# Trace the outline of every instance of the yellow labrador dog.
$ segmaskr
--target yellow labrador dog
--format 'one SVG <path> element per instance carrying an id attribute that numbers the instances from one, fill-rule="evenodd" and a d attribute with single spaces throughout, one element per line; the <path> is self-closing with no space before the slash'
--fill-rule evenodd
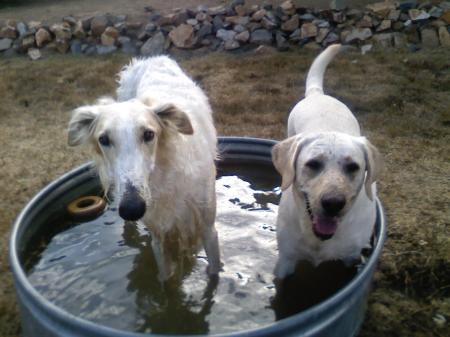
<path id="1" fill-rule="evenodd" d="M 307 260 L 316 265 L 328 260 L 341 260 L 349 262 L 359 259 L 362 248 L 368 246 L 375 221 L 376 213 L 375 197 L 376 193 L 375 182 L 378 178 L 380 166 L 380 156 L 375 147 L 365 138 L 361 137 L 359 124 L 346 105 L 334 98 L 324 94 L 322 87 L 324 73 L 328 64 L 341 49 L 341 45 L 332 45 L 320 54 L 313 63 L 307 76 L 305 97 L 291 111 L 288 122 L 288 138 L 274 146 L 272 153 L 274 165 L 282 176 L 282 194 L 277 221 L 277 236 L 279 255 L 274 274 L 278 279 L 282 279 L 294 272 L 298 261 Z"/>
<path id="2" fill-rule="evenodd" d="M 101 182 L 105 191 L 111 190 L 114 201 L 118 204 L 119 215 L 126 221 L 142 221 L 152 232 L 152 246 L 158 266 L 160 280 L 165 281 L 173 274 L 175 265 L 169 242 L 174 242 L 185 253 L 193 255 L 202 242 L 210 263 L 208 270 L 211 275 L 217 274 L 221 268 L 217 233 L 214 226 L 216 210 L 215 185 L 216 132 L 212 119 L 212 112 L 207 98 L 202 91 L 180 68 L 176 62 L 164 55 L 146 59 L 134 60 L 120 73 L 117 101 L 110 98 L 100 99 L 96 104 L 80 107 L 74 111 L 69 125 L 68 138 L 69 145 L 89 144 L 93 148 Z"/>

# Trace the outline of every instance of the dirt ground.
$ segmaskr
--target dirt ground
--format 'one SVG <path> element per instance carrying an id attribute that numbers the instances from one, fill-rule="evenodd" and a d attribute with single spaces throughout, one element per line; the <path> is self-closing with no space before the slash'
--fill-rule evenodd
<path id="1" fill-rule="evenodd" d="M 385 169 L 379 185 L 381 199 L 385 206 L 389 227 L 388 238 L 370 297 L 366 319 L 360 335 L 365 337 L 396 336 L 449 336 L 450 302 L 450 150 L 450 50 L 439 49 L 434 51 L 411 53 L 394 52 L 374 53 L 363 56 L 351 53 L 338 56 L 325 76 L 326 91 L 348 104 L 360 122 L 364 132 L 384 155 Z M 19 319 L 12 282 L 7 260 L 7 248 L 11 224 L 20 210 L 30 198 L 47 184 L 68 170 L 88 160 L 90 155 L 84 150 L 69 148 L 66 144 L 66 129 L 70 110 L 101 95 L 114 93 L 114 76 L 127 61 L 125 56 L 118 55 L 107 58 L 56 56 L 35 62 L 22 58 L 0 60 L 0 90 L 2 101 L 0 108 L 0 244 L 0 332 L 3 337 L 20 335 Z M 316 52 L 302 50 L 266 55 L 243 54 L 239 55 L 212 54 L 181 60 L 181 64 L 204 89 L 210 98 L 215 112 L 215 120 L 220 135 L 236 135 L 280 139 L 284 137 L 288 112 L 303 94 L 305 73 Z"/>

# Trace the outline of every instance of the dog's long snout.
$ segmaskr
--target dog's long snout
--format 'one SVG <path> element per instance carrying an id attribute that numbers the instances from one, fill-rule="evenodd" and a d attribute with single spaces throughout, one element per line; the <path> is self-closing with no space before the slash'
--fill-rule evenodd
<path id="1" fill-rule="evenodd" d="M 336 216 L 344 207 L 346 203 L 346 199 L 343 195 L 329 194 L 325 194 L 321 199 L 321 203 L 322 207 L 328 216 Z"/>
<path id="2" fill-rule="evenodd" d="M 144 200 L 140 195 L 135 187 L 131 183 L 127 183 L 125 193 L 124 193 L 119 206 L 119 216 L 125 220 L 132 221 L 136 221 L 143 217 L 146 210 L 146 204 Z"/>

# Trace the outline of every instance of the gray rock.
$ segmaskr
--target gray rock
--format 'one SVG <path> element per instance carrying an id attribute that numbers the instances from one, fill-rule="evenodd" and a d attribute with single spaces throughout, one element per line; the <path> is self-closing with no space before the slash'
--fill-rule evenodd
<path id="1" fill-rule="evenodd" d="M 21 22 L 18 22 L 16 26 L 17 32 L 18 32 L 20 37 L 21 37 L 27 34 L 28 29 L 25 23 Z"/>
<path id="2" fill-rule="evenodd" d="M 196 26 L 198 24 L 198 20 L 194 19 L 189 19 L 185 22 L 188 24 L 192 26 Z"/>
<path id="3" fill-rule="evenodd" d="M 0 31 L 0 38 L 3 38 L 16 39 L 18 35 L 16 28 L 9 25 L 6 26 L 1 28 Z"/>
<path id="4" fill-rule="evenodd" d="M 242 25 L 244 26 L 248 24 L 250 20 L 251 19 L 247 16 L 231 16 L 225 18 L 225 22 L 232 23 L 230 24 L 237 25 Z"/>
<path id="5" fill-rule="evenodd" d="M 289 36 L 289 40 L 293 42 L 299 42 L 301 39 L 301 31 L 302 30 L 298 29 L 296 30 L 292 33 Z"/>
<path id="6" fill-rule="evenodd" d="M 391 10 L 388 15 L 387 19 L 395 21 L 399 19 L 401 12 L 400 10 Z"/>
<path id="7" fill-rule="evenodd" d="M 418 21 L 425 20 L 430 18 L 430 15 L 426 12 L 424 10 L 412 9 L 408 11 L 408 13 L 410 18 L 414 23 L 414 21 Z"/>
<path id="8" fill-rule="evenodd" d="M 273 40 L 273 36 L 272 33 L 265 29 L 257 29 L 251 33 L 250 40 L 251 43 L 258 44 L 271 44 Z"/>
<path id="9" fill-rule="evenodd" d="M 12 44 L 13 40 L 8 38 L 2 38 L 4 39 L 0 39 L 0 51 L 4 51 L 10 48 Z"/>
<path id="10" fill-rule="evenodd" d="M 78 55 L 82 54 L 82 44 L 80 40 L 74 39 L 76 40 L 72 40 L 70 44 L 70 50 L 73 55 Z"/>
<path id="11" fill-rule="evenodd" d="M 32 31 L 36 31 L 40 28 L 42 27 L 42 22 L 38 21 L 29 21 L 28 24 L 28 29 Z"/>
<path id="12" fill-rule="evenodd" d="M 71 26 L 75 26 L 75 25 L 77 21 L 73 16 L 66 16 L 64 17 L 63 17 L 62 21 L 67 23 Z"/>
<path id="13" fill-rule="evenodd" d="M 288 32 L 292 32 L 299 28 L 299 16 L 297 15 L 293 15 L 290 19 L 286 21 L 281 25 L 281 29 L 284 31 Z"/>
<path id="14" fill-rule="evenodd" d="M 215 29 L 216 33 L 218 30 L 223 28 L 224 27 L 224 23 L 221 17 L 219 16 L 215 16 L 213 20 L 214 31 Z"/>
<path id="15" fill-rule="evenodd" d="M 107 46 L 111 46 L 116 44 L 116 41 L 119 35 L 119 32 L 116 28 L 112 27 L 107 27 L 101 36 L 101 42 L 102 44 Z"/>
<path id="16" fill-rule="evenodd" d="M 41 47 L 52 40 L 52 38 L 49 32 L 44 28 L 39 28 L 35 34 L 35 38 L 37 47 Z"/>
<path id="17" fill-rule="evenodd" d="M 84 50 L 85 55 L 91 56 L 96 54 L 97 49 L 96 46 L 88 46 L 85 50 L 85 52 Z"/>
<path id="18" fill-rule="evenodd" d="M 24 36 L 21 43 L 21 49 L 22 51 L 26 51 L 30 48 L 35 47 L 35 43 L 36 43 L 34 35 L 27 35 L 29 36 Z"/>
<path id="19" fill-rule="evenodd" d="M 336 33 L 332 32 L 330 32 L 322 42 L 322 45 L 325 46 L 339 42 L 339 37 Z"/>
<path id="20" fill-rule="evenodd" d="M 357 9 L 350 9 L 346 11 L 346 16 L 351 19 L 358 20 L 362 18 L 364 14 L 361 10 Z"/>
<path id="21" fill-rule="evenodd" d="M 104 15 L 98 15 L 100 16 L 96 16 L 91 20 L 90 24 L 91 34 L 96 37 L 100 37 L 101 35 L 109 24 L 108 18 Z"/>
<path id="22" fill-rule="evenodd" d="M 197 32 L 197 36 L 199 39 L 203 39 L 206 36 L 212 34 L 213 28 L 212 24 L 205 22 L 200 28 Z"/>
<path id="23" fill-rule="evenodd" d="M 325 20 L 321 20 L 317 19 L 318 20 L 314 20 L 313 23 L 319 28 L 328 28 L 330 27 L 330 23 L 329 22 Z"/>
<path id="24" fill-rule="evenodd" d="M 195 19 L 200 22 L 206 21 L 210 21 L 211 19 L 211 17 L 207 14 L 203 12 L 200 12 L 196 14 Z"/>
<path id="25" fill-rule="evenodd" d="M 333 21 L 336 23 L 343 23 L 345 20 L 346 19 L 345 12 L 333 12 L 332 15 Z"/>
<path id="26" fill-rule="evenodd" d="M 377 28 L 376 31 L 378 32 L 387 30 L 391 28 L 391 24 L 392 24 L 391 20 L 385 19 L 386 20 L 382 20 L 380 24 Z"/>
<path id="27" fill-rule="evenodd" d="M 35 61 L 36 60 L 40 59 L 42 55 L 41 54 L 40 50 L 36 48 L 30 48 L 27 53 L 31 60 Z"/>
<path id="28" fill-rule="evenodd" d="M 429 16 L 435 18 L 440 18 L 442 16 L 443 12 L 443 10 L 441 8 L 433 6 L 428 12 Z"/>
<path id="29" fill-rule="evenodd" d="M 221 5 L 213 7 L 209 8 L 208 7 L 207 13 L 212 16 L 218 15 L 222 15 L 226 14 L 227 10 L 225 6 Z"/>
<path id="30" fill-rule="evenodd" d="M 229 41 L 234 39 L 234 38 L 237 34 L 235 31 L 231 30 L 230 30 L 221 29 L 217 31 L 216 36 L 218 38 L 224 41 Z"/>
<path id="31" fill-rule="evenodd" d="M 431 27 L 426 27 L 421 30 L 421 34 L 422 46 L 425 48 L 434 48 L 439 46 L 439 40 L 438 35 L 435 29 Z"/>
<path id="32" fill-rule="evenodd" d="M 388 48 L 392 47 L 393 41 L 393 34 L 391 33 L 380 33 L 382 34 L 377 34 L 373 36 L 373 39 L 377 47 L 382 48 Z"/>
<path id="33" fill-rule="evenodd" d="M 248 13 L 247 7 L 244 5 L 239 5 L 235 7 L 234 8 L 234 9 L 237 15 L 242 16 L 246 16 Z"/>
<path id="34" fill-rule="evenodd" d="M 345 37 L 344 42 L 346 43 L 350 43 L 357 40 L 363 41 L 368 39 L 369 38 L 373 35 L 371 30 L 368 28 L 355 28 L 350 31 L 350 33 Z"/>
<path id="35" fill-rule="evenodd" d="M 239 33 L 233 38 L 236 40 L 240 42 L 245 43 L 249 41 L 250 35 L 249 31 L 245 30 L 245 31 Z"/>
<path id="36" fill-rule="evenodd" d="M 237 25 L 233 27 L 233 30 L 238 33 L 240 33 L 245 31 L 248 29 L 245 26 L 241 25 Z"/>
<path id="37" fill-rule="evenodd" d="M 155 31 L 156 31 L 157 27 L 154 23 L 150 22 L 151 23 L 146 24 L 144 28 L 145 31 L 151 33 Z"/>
<path id="38" fill-rule="evenodd" d="M 276 46 L 279 51 L 285 51 L 289 49 L 289 46 L 287 40 L 281 31 L 277 31 L 275 36 Z"/>
<path id="39" fill-rule="evenodd" d="M 263 27 L 267 30 L 271 30 L 277 27 L 278 26 L 276 22 L 276 21 L 273 20 L 267 17 L 263 17 L 261 21 L 260 22 L 262 26 Z"/>
<path id="40" fill-rule="evenodd" d="M 315 39 L 317 43 L 321 44 L 330 32 L 330 29 L 328 28 L 319 28 L 318 33 Z"/>
<path id="41" fill-rule="evenodd" d="M 366 8 L 367 8 L 372 11 L 376 14 L 381 18 L 386 18 L 389 14 L 391 10 L 395 10 L 396 9 L 396 5 L 392 2 L 387 1 L 385 2 L 379 2 L 367 5 Z"/>
<path id="42" fill-rule="evenodd" d="M 356 26 L 360 28 L 369 28 L 373 27 L 373 21 L 372 17 L 368 15 L 364 15 L 362 19 L 361 20 L 357 22 Z"/>
<path id="43" fill-rule="evenodd" d="M 317 36 L 318 30 L 317 26 L 315 24 L 311 23 L 303 23 L 301 27 L 301 39 L 304 39 L 313 37 Z"/>
<path id="44" fill-rule="evenodd" d="M 252 21 L 258 21 L 262 20 L 262 18 L 266 15 L 267 11 L 265 9 L 262 9 L 258 10 L 254 13 L 253 14 L 251 18 Z"/>
<path id="45" fill-rule="evenodd" d="M 284 2 L 280 5 L 280 7 L 282 11 L 285 15 L 294 15 L 296 12 L 296 8 L 293 2 L 289 0 L 288 0 Z"/>
<path id="46" fill-rule="evenodd" d="M 72 36 L 72 34 L 70 26 L 68 23 L 57 23 L 59 24 L 54 24 L 50 27 L 50 31 L 54 34 L 56 39 L 63 40 L 69 40 Z"/>
<path id="47" fill-rule="evenodd" d="M 309 21 L 311 22 L 317 19 L 315 16 L 309 13 L 305 13 L 307 14 L 300 15 L 299 18 L 300 20 L 305 21 Z"/>
<path id="48" fill-rule="evenodd" d="M 447 28 L 448 27 L 443 26 L 441 27 L 440 27 L 438 31 L 439 39 L 441 46 L 446 47 L 450 47 L 450 34 Z"/>
<path id="49" fill-rule="evenodd" d="M 135 44 L 130 40 L 130 41 L 123 42 L 121 45 L 121 48 L 122 52 L 128 55 L 138 55 L 139 51 L 139 50 Z"/>
<path id="50" fill-rule="evenodd" d="M 151 56 L 163 54 L 164 50 L 165 42 L 165 38 L 162 32 L 157 32 L 154 36 L 147 40 L 141 48 L 140 51 L 141 55 L 147 56 Z"/>
<path id="51" fill-rule="evenodd" d="M 119 36 L 117 40 L 119 46 L 120 46 L 131 41 L 131 38 L 127 36 Z"/>
<path id="52" fill-rule="evenodd" d="M 117 47 L 115 46 L 109 46 L 101 45 L 97 45 L 96 48 L 96 53 L 99 55 L 107 55 L 112 53 L 116 51 L 117 49 Z"/>
<path id="53" fill-rule="evenodd" d="M 224 46 L 225 50 L 234 50 L 240 47 L 240 43 L 238 41 L 234 40 L 227 40 L 229 41 L 225 41 Z"/>
<path id="54" fill-rule="evenodd" d="M 191 48 L 195 45 L 196 41 L 194 33 L 194 30 L 192 26 L 187 24 L 182 24 L 170 31 L 169 36 L 170 39 L 175 46 L 179 48 L 187 49 Z"/>
<path id="55" fill-rule="evenodd" d="M 80 20 L 78 20 L 75 25 L 73 31 L 73 35 L 78 39 L 83 39 L 86 35 L 86 34 L 85 30 L 83 26 L 83 22 Z"/>

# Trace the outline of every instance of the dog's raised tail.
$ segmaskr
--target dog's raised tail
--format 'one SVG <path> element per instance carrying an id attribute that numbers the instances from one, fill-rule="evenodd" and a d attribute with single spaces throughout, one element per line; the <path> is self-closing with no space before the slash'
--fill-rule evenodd
<path id="1" fill-rule="evenodd" d="M 323 94 L 323 80 L 325 71 L 328 65 L 333 58 L 340 52 L 342 48 L 341 44 L 333 44 L 328 47 L 316 58 L 312 64 L 308 73 L 306 81 L 305 97 L 314 93 Z"/>

